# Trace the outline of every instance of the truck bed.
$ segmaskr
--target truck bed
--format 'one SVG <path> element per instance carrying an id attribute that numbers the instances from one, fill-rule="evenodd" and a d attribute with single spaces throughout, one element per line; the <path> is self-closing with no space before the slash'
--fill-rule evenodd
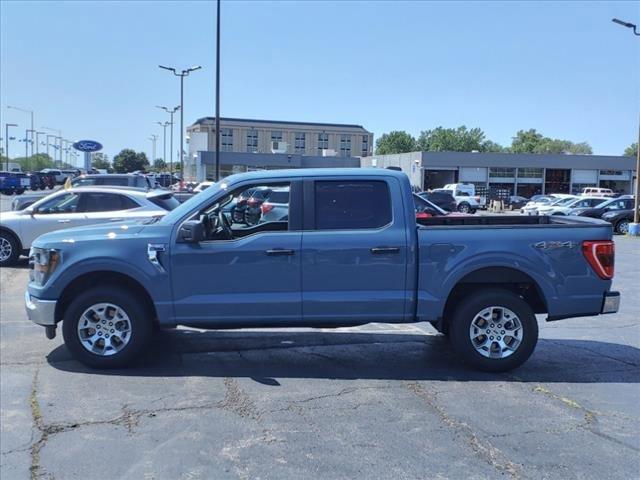
<path id="1" fill-rule="evenodd" d="M 611 226 L 607 222 L 597 219 L 586 217 L 562 216 L 542 216 L 512 215 L 480 216 L 476 215 L 462 216 L 452 215 L 426 218 L 417 220 L 418 227 L 422 229 L 427 229 L 433 227 L 447 226 L 456 227 L 473 227 L 482 226 L 503 227 L 507 226 L 510 228 L 519 227 L 586 227 L 591 228 L 595 226 Z"/>

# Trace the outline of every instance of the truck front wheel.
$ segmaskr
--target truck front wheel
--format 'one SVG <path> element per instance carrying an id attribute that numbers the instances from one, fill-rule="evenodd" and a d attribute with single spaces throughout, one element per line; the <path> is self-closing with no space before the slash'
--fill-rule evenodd
<path id="1" fill-rule="evenodd" d="M 86 291 L 73 300 L 64 314 L 63 327 L 64 342 L 74 358 L 88 367 L 101 369 L 108 368 L 120 368 L 128 366 L 145 348 L 153 334 L 152 321 L 148 312 L 135 296 L 116 286 L 106 285 Z"/>
<path id="2" fill-rule="evenodd" d="M 468 365 L 476 369 L 494 372 L 508 371 L 521 365 L 530 357 L 537 343 L 538 337 L 538 327 L 534 312 L 522 298 L 507 290 L 489 289 L 471 294 L 460 303 L 451 317 L 450 330 L 451 343 L 456 351 Z"/>

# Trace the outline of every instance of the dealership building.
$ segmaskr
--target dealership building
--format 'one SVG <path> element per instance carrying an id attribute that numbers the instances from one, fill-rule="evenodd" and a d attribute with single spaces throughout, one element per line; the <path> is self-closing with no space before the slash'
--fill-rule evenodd
<path id="1" fill-rule="evenodd" d="M 410 178 L 413 186 L 424 190 L 441 187 L 449 183 L 472 183 L 477 186 L 507 190 L 514 194 L 529 197 L 535 194 L 546 193 L 580 193 L 584 187 L 604 187 L 620 193 L 632 193 L 635 176 L 635 158 L 620 156 L 581 155 L 559 154 L 531 154 L 452 152 L 412 152 L 403 154 L 375 155 L 361 159 L 361 166 L 384 168 L 389 166 L 400 167 Z"/>
<path id="2" fill-rule="evenodd" d="M 254 169 L 276 168 L 335 167 L 347 167 L 360 166 L 360 157 L 368 157 L 373 152 L 373 134 L 360 125 L 232 118 L 220 117 L 220 163 L 222 176 Z M 214 177 L 215 161 L 215 117 L 205 117 L 199 119 L 192 125 L 187 128 L 188 154 L 185 160 L 185 178 L 200 180 Z"/>

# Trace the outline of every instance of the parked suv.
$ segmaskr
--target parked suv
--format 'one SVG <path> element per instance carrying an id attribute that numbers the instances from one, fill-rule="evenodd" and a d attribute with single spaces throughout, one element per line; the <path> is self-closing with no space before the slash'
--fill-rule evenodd
<path id="1" fill-rule="evenodd" d="M 155 187 L 147 176 L 140 174 L 90 174 L 88 175 L 82 175 L 72 180 L 72 186 L 76 187 L 85 186 L 115 186 L 134 187 L 146 189 L 151 189 Z"/>
<path id="2" fill-rule="evenodd" d="M 601 218 L 603 214 L 613 211 L 632 210 L 634 203 L 634 196 L 624 196 L 622 197 L 609 199 L 594 207 L 576 208 L 569 214 L 597 218 Z"/>
<path id="3" fill-rule="evenodd" d="M 448 212 L 452 212 L 457 210 L 457 204 L 456 200 L 450 192 L 439 190 L 438 191 L 426 192 L 427 191 L 418 193 L 419 196 L 428 201 L 436 205 L 442 209 Z"/>

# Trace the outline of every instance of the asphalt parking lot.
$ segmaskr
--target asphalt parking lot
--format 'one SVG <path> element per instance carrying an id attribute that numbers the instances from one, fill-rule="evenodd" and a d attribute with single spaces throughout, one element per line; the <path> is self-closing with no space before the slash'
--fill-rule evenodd
<path id="1" fill-rule="evenodd" d="M 619 314 L 541 324 L 540 341 L 532 358 L 521 368 L 508 374 L 486 374 L 468 370 L 456 360 L 445 338 L 426 325 L 373 325 L 335 330 L 288 329 L 203 332 L 183 329 L 159 333 L 152 349 L 136 369 L 117 371 L 90 371 L 71 359 L 60 339 L 46 340 L 43 329 L 27 322 L 22 296 L 27 280 L 26 262 L 0 270 L 1 477 L 5 479 L 60 479 L 359 478 L 559 478 L 636 479 L 640 470 L 640 287 L 640 240 L 618 236 L 615 288 L 623 293 Z"/>

